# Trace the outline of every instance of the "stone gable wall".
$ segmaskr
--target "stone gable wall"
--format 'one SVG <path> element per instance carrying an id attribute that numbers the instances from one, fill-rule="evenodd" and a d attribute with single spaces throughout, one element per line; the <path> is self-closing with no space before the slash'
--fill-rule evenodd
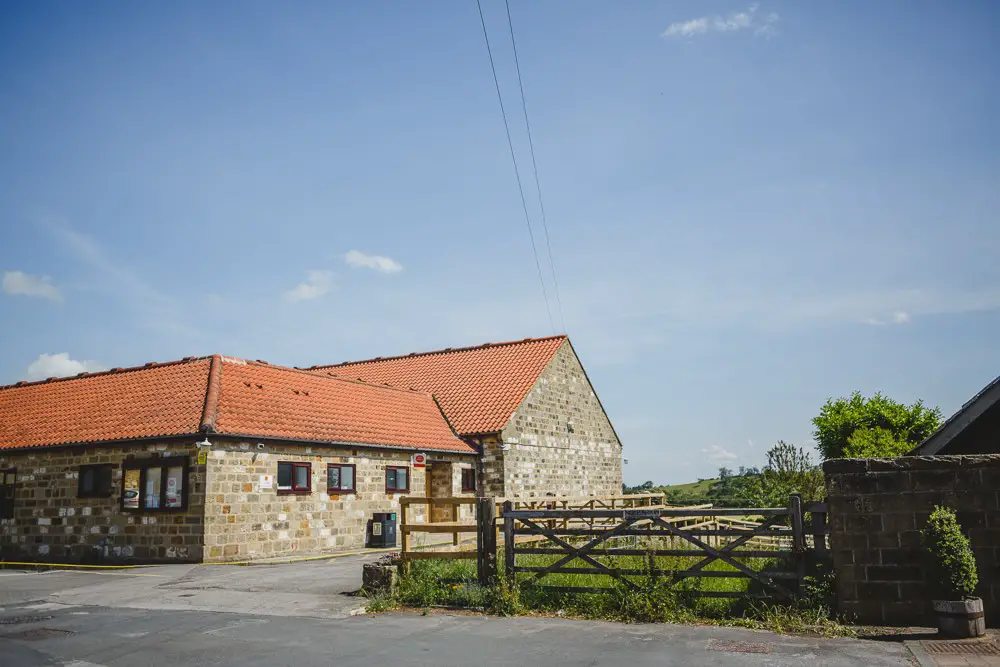
<path id="1" fill-rule="evenodd" d="M 503 445 L 510 448 L 500 452 L 503 460 L 503 497 L 621 495 L 622 459 L 621 445 L 569 341 L 560 347 L 501 433 Z M 487 449 L 487 467 L 490 453 Z"/>
<path id="2" fill-rule="evenodd" d="M 103 558 L 112 561 L 200 561 L 202 557 L 204 467 L 196 464 L 196 449 L 192 441 L 172 441 L 150 444 L 52 448 L 25 453 L 0 453 L 0 469 L 17 468 L 14 519 L 0 519 L 0 552 L 5 558 L 32 561 L 69 562 L 93 559 L 98 546 Z M 122 511 L 120 503 L 123 461 L 130 457 L 139 460 L 161 458 L 168 463 L 172 457 L 189 455 L 187 509 L 182 511 L 142 512 Z M 79 466 L 87 464 L 112 464 L 112 495 L 105 498 L 77 498 Z"/>
<path id="3" fill-rule="evenodd" d="M 213 443 L 208 462 L 208 491 L 205 503 L 205 560 L 210 561 L 239 561 L 284 556 L 305 556 L 339 550 L 364 548 L 367 525 L 373 512 L 400 511 L 399 499 L 403 494 L 387 494 L 385 488 L 386 466 L 406 466 L 410 468 L 410 495 L 423 496 L 426 492 L 425 469 L 411 467 L 411 452 L 406 451 L 268 443 L 259 449 L 256 442 Z M 286 461 L 312 463 L 312 490 L 308 495 L 277 494 L 277 463 Z M 347 463 L 356 465 L 356 493 L 333 495 L 326 493 L 327 463 Z M 428 460 L 474 466 L 475 455 L 449 455 L 428 453 Z M 417 521 L 427 521 L 424 506 L 416 506 L 410 516 Z M 261 488 L 261 475 L 270 475 L 275 482 L 271 489 Z M 451 495 L 459 495 L 460 486 L 456 485 Z M 445 492 L 441 485 L 434 492 Z"/>
<path id="4" fill-rule="evenodd" d="M 903 457 L 891 459 L 835 460 L 825 462 L 831 530 L 830 541 L 837 578 L 837 598 L 840 611 L 861 623 L 897 625 L 934 625 L 929 594 L 922 560 L 920 531 L 936 504 L 954 508 L 963 529 L 971 542 L 979 570 L 978 595 L 984 599 L 987 624 L 1000 624 L 1000 455 L 950 456 Z"/>

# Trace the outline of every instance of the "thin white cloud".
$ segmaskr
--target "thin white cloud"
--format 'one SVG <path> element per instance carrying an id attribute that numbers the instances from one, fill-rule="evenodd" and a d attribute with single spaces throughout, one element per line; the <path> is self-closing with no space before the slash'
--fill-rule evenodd
<path id="1" fill-rule="evenodd" d="M 690 37 L 694 35 L 703 34 L 708 31 L 709 19 L 705 17 L 672 24 L 663 32 L 663 37 Z"/>
<path id="2" fill-rule="evenodd" d="M 763 23 L 756 26 L 754 32 L 755 36 L 760 36 L 768 38 L 775 36 L 778 32 L 776 24 L 779 22 L 780 18 L 777 13 L 772 12 L 768 14 Z"/>
<path id="3" fill-rule="evenodd" d="M 316 299 L 326 294 L 332 289 L 333 277 L 333 272 L 322 270 L 310 270 L 307 274 L 307 280 L 284 293 L 285 300 L 293 303 L 301 301 Z"/>
<path id="4" fill-rule="evenodd" d="M 345 260 L 348 265 L 358 268 L 368 268 L 383 273 L 391 274 L 401 272 L 404 268 L 402 264 L 391 258 L 377 255 L 369 255 L 357 250 L 352 250 L 345 254 Z"/>
<path id="5" fill-rule="evenodd" d="M 718 445 L 713 445 L 710 447 L 701 449 L 701 451 L 709 460 L 716 461 L 728 461 L 735 460 L 739 458 L 737 454 L 726 449 Z"/>
<path id="6" fill-rule="evenodd" d="M 753 19 L 753 14 L 756 10 L 756 6 L 752 6 L 749 11 L 732 13 L 725 18 L 718 16 L 714 17 L 713 24 L 716 31 L 723 32 L 729 32 L 736 31 L 750 27 Z"/>
<path id="7" fill-rule="evenodd" d="M 24 273 L 20 271 L 8 271 L 3 273 L 2 288 L 5 293 L 12 295 L 19 295 L 47 299 L 54 301 L 62 301 L 62 295 L 58 287 L 52 284 L 50 276 L 38 276 Z"/>
<path id="8" fill-rule="evenodd" d="M 143 326 L 156 332 L 189 336 L 198 336 L 198 330 L 188 323 L 193 319 L 187 315 L 178 301 L 151 286 L 127 265 L 110 257 L 101 244 L 91 237 L 57 222 L 44 222 L 50 232 L 73 257 L 91 269 L 101 280 L 101 289 L 113 294 L 138 315 Z"/>
<path id="9" fill-rule="evenodd" d="M 39 380 L 54 377 L 62 377 L 74 375 L 84 372 L 94 372 L 106 370 L 105 366 L 95 361 L 89 360 L 79 361 L 70 358 L 67 352 L 52 354 L 40 354 L 38 358 L 27 367 L 27 380 Z"/>
<path id="10" fill-rule="evenodd" d="M 924 286 L 912 288 L 806 289 L 789 284 L 753 281 L 697 282 L 679 275 L 665 280 L 677 286 L 668 293 L 658 294 L 630 288 L 626 282 L 591 282 L 580 287 L 578 298 L 582 300 L 586 294 L 617 294 L 618 298 L 586 322 L 589 327 L 597 327 L 594 321 L 611 323 L 609 331 L 631 331 L 643 324 L 653 331 L 662 331 L 667 321 L 673 326 L 716 326 L 731 325 L 748 326 L 767 331 L 788 331 L 807 327 L 864 324 L 878 326 L 893 323 L 894 314 L 899 325 L 930 317 L 938 318 L 982 312 L 1000 311 L 1000 284 L 972 289 L 955 286 Z M 647 302 L 656 299 L 657 308 L 650 308 Z"/>
<path id="11" fill-rule="evenodd" d="M 862 323 L 874 326 L 883 326 L 889 324 L 901 325 L 908 324 L 911 320 L 911 316 L 906 311 L 896 311 L 887 319 L 883 319 L 870 317 L 862 320 Z"/>
<path id="12" fill-rule="evenodd" d="M 777 34 L 777 24 L 780 19 L 779 15 L 773 12 L 762 18 L 756 13 L 760 5 L 753 3 L 744 11 L 732 12 L 725 16 L 718 15 L 701 17 L 671 24 L 661 35 L 666 38 L 689 38 L 711 32 L 722 33 L 732 33 L 749 29 L 753 30 L 754 35 L 767 37 L 771 37 Z"/>

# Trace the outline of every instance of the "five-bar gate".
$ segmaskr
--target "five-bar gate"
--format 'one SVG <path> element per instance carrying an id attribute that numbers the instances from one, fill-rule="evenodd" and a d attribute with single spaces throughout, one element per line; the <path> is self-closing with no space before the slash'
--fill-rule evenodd
<path id="1" fill-rule="evenodd" d="M 636 577 L 670 577 L 675 583 L 690 578 L 718 577 L 747 578 L 757 582 L 767 595 L 790 600 L 797 596 L 798 584 L 808 571 L 808 563 L 824 562 L 828 555 L 826 544 L 826 503 L 802 503 L 799 496 L 793 495 L 787 508 L 669 508 L 620 510 L 590 509 L 516 510 L 506 502 L 502 514 L 504 525 L 505 574 L 512 582 L 520 572 L 532 574 L 528 581 L 544 587 L 547 574 L 606 575 L 630 587 L 638 587 Z M 691 593 L 703 597 L 744 597 L 745 591 L 695 591 Z M 680 569 L 659 568 L 657 557 L 688 558 Z M 643 563 L 644 567 L 621 567 L 612 562 L 619 556 L 644 557 L 629 561 Z M 579 586 L 546 586 L 561 591 L 593 592 L 609 589 Z M 534 535 L 539 540 L 525 547 L 515 538 Z M 532 564 L 524 564 L 523 555 L 550 556 L 551 560 L 532 558 Z M 753 569 L 745 560 L 755 563 L 766 563 L 769 569 Z M 722 563 L 722 568 L 706 569 L 712 563 Z"/>

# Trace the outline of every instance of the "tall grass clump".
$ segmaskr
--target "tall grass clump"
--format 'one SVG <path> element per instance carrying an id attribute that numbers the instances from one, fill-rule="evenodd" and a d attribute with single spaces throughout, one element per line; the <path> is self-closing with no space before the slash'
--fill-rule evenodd
<path id="1" fill-rule="evenodd" d="M 631 544 L 637 549 L 648 548 L 647 555 L 592 555 L 609 568 L 634 572 L 622 580 L 601 574 L 547 574 L 538 580 L 533 573 L 519 573 L 515 581 L 506 580 L 502 556 L 498 565 L 500 576 L 490 587 L 478 585 L 474 560 L 427 559 L 413 562 L 408 573 L 401 574 L 394 599 L 398 605 L 422 608 L 437 606 L 473 608 L 501 616 L 512 616 L 524 613 L 544 614 L 632 623 L 683 623 L 700 622 L 775 630 L 781 632 L 812 632 L 825 635 L 852 635 L 854 631 L 832 620 L 833 573 L 819 574 L 805 580 L 794 604 L 766 600 L 767 590 L 759 582 L 743 577 L 676 578 L 671 572 L 690 570 L 704 555 L 660 557 L 653 552 L 677 546 L 651 541 Z M 562 557 L 554 554 L 520 554 L 517 566 L 546 567 Z M 784 564 L 775 559 L 746 558 L 740 561 L 755 571 L 781 570 Z M 702 569 L 715 572 L 734 572 L 733 566 L 718 559 Z M 586 568 L 592 565 L 578 558 L 564 564 L 570 568 Z M 715 591 L 737 594 L 732 597 L 702 597 L 698 594 Z M 589 588 L 593 591 L 564 591 L 557 587 Z"/>

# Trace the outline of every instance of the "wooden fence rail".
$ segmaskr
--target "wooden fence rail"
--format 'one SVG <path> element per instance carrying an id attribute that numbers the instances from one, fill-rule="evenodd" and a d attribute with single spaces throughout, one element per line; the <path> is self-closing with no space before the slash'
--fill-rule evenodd
<path id="1" fill-rule="evenodd" d="M 611 512 L 610 516 L 619 517 L 624 510 L 637 509 L 654 509 L 670 507 L 663 503 L 663 494 L 650 493 L 615 496 L 589 496 L 485 499 L 494 504 L 493 513 L 486 512 L 482 498 L 466 497 L 435 497 L 407 496 L 400 499 L 400 511 L 401 559 L 405 564 L 413 560 L 438 558 L 449 559 L 480 559 L 483 541 L 479 518 L 483 517 L 494 525 L 493 538 L 485 542 L 495 552 L 502 523 L 502 509 L 508 502 L 513 509 L 525 510 L 586 509 Z M 446 541 L 415 545 L 413 537 L 420 534 L 451 536 L 451 550 L 443 551 L 438 548 L 450 546 Z M 561 528 L 580 525 L 594 530 L 608 522 L 598 517 L 581 523 L 569 518 L 558 523 Z M 475 519 L 461 520 L 461 506 L 476 506 Z M 435 508 L 449 508 L 450 521 L 435 521 Z M 463 536 L 477 534 L 477 544 L 474 551 L 472 545 L 462 548 Z M 416 521 L 412 509 L 425 506 L 425 521 Z M 523 536 L 519 541 L 536 541 L 539 537 Z"/>
<path id="2" fill-rule="evenodd" d="M 551 509 L 515 510 L 511 503 L 505 503 L 502 514 L 504 525 L 505 575 L 513 582 L 519 572 L 533 575 L 527 580 L 535 584 L 548 575 L 601 575 L 613 578 L 630 588 L 639 586 L 631 577 L 666 576 L 677 582 L 689 578 L 743 578 L 755 580 L 767 593 L 791 600 L 807 571 L 808 552 L 812 551 L 821 558 L 826 556 L 826 505 L 821 503 L 803 504 L 799 496 L 793 494 L 786 508 L 655 508 L 618 510 L 604 509 Z M 646 568 L 620 567 L 598 559 L 617 556 L 643 556 L 648 559 Z M 663 568 L 656 565 L 655 557 L 693 557 L 698 561 L 682 569 Z M 622 538 L 646 538 L 649 544 L 663 543 L 687 548 L 640 548 L 616 545 Z M 517 555 L 552 555 L 552 562 L 542 565 L 517 564 Z M 755 570 L 742 561 L 748 558 L 765 558 L 781 569 Z M 740 597 L 746 593 L 727 591 L 694 591 L 702 597 Z M 540 537 L 545 541 L 541 546 L 517 546 L 517 538 L 524 535 Z M 567 527 L 570 520 L 602 522 L 601 526 Z M 599 591 L 607 588 L 558 586 L 558 590 Z M 706 566 L 718 562 L 727 565 L 726 570 L 706 570 Z M 812 518 L 807 534 L 806 513 Z M 756 520 L 741 518 L 749 516 L 761 518 Z"/>
<path id="3" fill-rule="evenodd" d="M 523 572 L 537 585 L 547 575 L 604 575 L 634 587 L 633 577 L 668 577 L 677 582 L 689 578 L 738 578 L 755 580 L 765 591 L 782 598 L 793 598 L 807 570 L 807 564 L 828 558 L 826 504 L 804 503 L 794 495 L 786 508 L 714 508 L 710 505 L 674 508 L 663 503 L 660 494 L 637 494 L 633 496 L 608 497 L 505 499 L 402 497 L 400 525 L 403 565 L 425 558 L 476 559 L 480 583 L 487 584 L 496 577 L 501 526 L 505 574 L 510 579 Z M 657 566 L 657 557 L 694 558 L 698 562 L 678 568 Z M 428 545 L 413 545 L 414 534 L 450 535 L 452 540 Z M 644 567 L 621 567 L 601 560 L 619 557 L 643 557 Z M 517 556 L 551 556 L 552 562 L 545 564 L 518 564 Z M 552 591 L 606 591 L 610 589 L 576 586 L 544 586 Z M 703 597 L 743 597 L 746 593 L 727 591 L 696 591 Z M 450 521 L 432 521 L 435 506 L 451 507 Z M 768 559 L 770 570 L 753 570 L 743 559 Z M 462 506 L 475 506 L 475 520 L 460 521 Z M 415 521 L 411 508 L 424 505 L 426 521 Z M 718 561 L 729 566 L 726 570 L 709 570 L 705 567 Z M 474 534 L 475 544 L 462 545 L 462 536 Z M 447 552 L 432 548 L 451 547 Z M 645 548 L 638 542 L 645 537 Z"/>

